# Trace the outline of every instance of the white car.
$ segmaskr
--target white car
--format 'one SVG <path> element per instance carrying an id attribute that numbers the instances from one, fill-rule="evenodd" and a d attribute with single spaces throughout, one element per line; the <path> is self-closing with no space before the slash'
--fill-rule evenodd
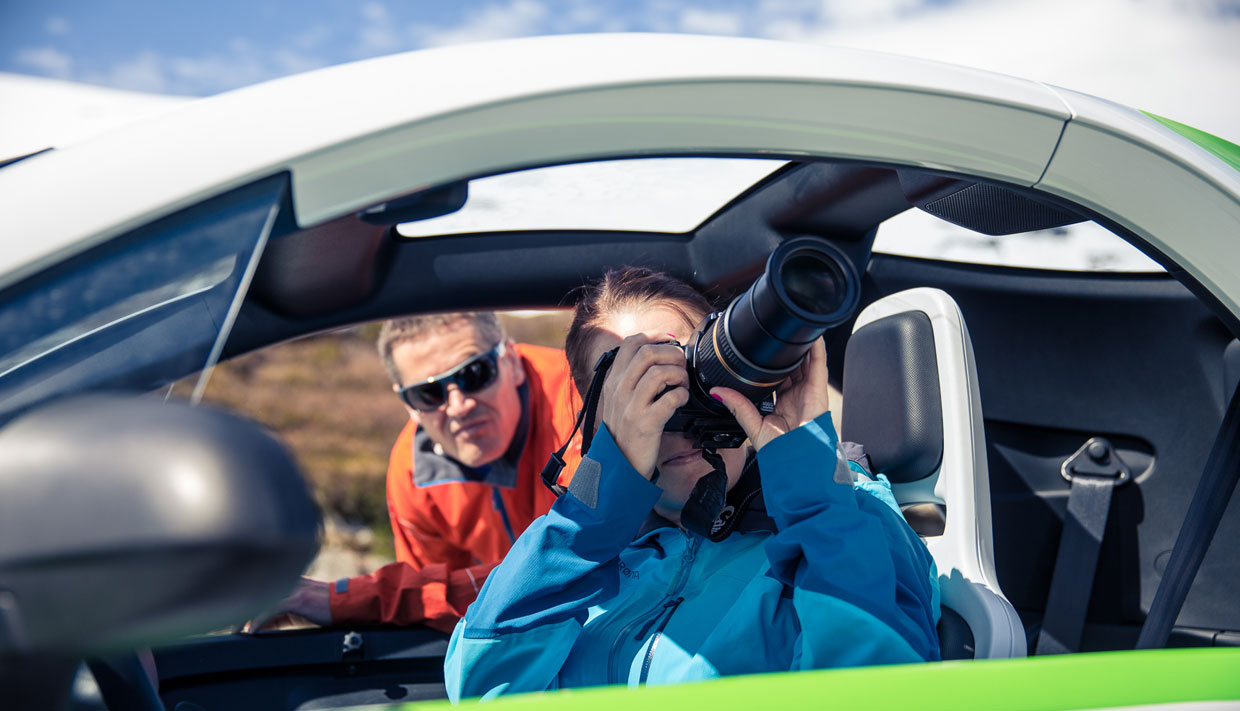
<path id="1" fill-rule="evenodd" d="M 944 591 L 943 656 L 975 661 L 750 677 L 647 692 L 641 703 L 725 708 L 920 705 L 1056 709 L 1240 701 L 1239 504 L 1228 505 L 1240 464 L 1240 148 L 1208 134 L 1065 88 L 897 56 L 753 40 L 649 35 L 547 37 L 431 50 L 334 67 L 197 101 L 89 141 L 20 158 L 0 170 L 0 474 L 0 697 L 36 704 L 66 697 L 78 660 L 87 656 L 110 708 L 314 708 L 442 697 L 443 635 L 424 629 L 324 629 L 272 635 L 180 638 L 237 623 L 286 591 L 315 549 L 316 513 L 290 461 L 267 436 L 230 416 L 160 402 L 168 384 L 238 355 L 307 334 L 406 313 L 465 308 L 557 308 L 581 282 L 616 264 L 652 265 L 726 297 L 746 288 L 776 246 L 798 236 L 831 245 L 865 310 L 826 334 L 833 381 L 844 391 L 843 437 L 865 443 L 937 560 Z M 1028 269 L 893 255 L 873 248 L 888 221 L 913 209 L 992 239 L 1092 222 L 1139 249 L 1166 271 L 1130 273 Z M 539 696 L 545 706 L 631 706 L 625 689 Z M 126 649 L 154 645 L 159 697 Z M 568 177 L 572 190 L 546 191 L 548 173 Z M 586 197 L 583 175 L 605 192 Z"/>

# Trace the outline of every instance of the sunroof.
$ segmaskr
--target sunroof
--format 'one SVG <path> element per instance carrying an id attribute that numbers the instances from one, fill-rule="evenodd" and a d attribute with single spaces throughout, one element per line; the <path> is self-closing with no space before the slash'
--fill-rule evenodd
<path id="1" fill-rule="evenodd" d="M 690 232 L 740 193 L 785 164 L 785 160 L 711 158 L 642 158 L 573 164 L 528 170 L 473 180 L 469 182 L 469 198 L 462 210 L 442 217 L 397 225 L 397 232 L 405 238 L 493 231 L 548 230 L 615 230 L 672 233 Z"/>

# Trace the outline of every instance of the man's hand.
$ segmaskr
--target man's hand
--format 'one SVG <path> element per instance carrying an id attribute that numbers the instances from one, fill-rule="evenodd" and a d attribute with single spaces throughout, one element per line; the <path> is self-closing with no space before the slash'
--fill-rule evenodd
<path id="1" fill-rule="evenodd" d="M 688 376 L 683 349 L 676 345 L 659 343 L 644 335 L 634 335 L 625 339 L 620 346 L 603 386 L 601 408 L 603 420 L 617 445 L 634 469 L 647 479 L 651 478 L 656 464 L 664 426 L 678 408 L 688 402 Z"/>
<path id="2" fill-rule="evenodd" d="M 272 609 L 246 623 L 242 631 L 246 633 L 254 633 L 268 628 L 275 629 L 288 622 L 299 618 L 320 626 L 331 625 L 330 604 L 330 583 L 303 577 L 291 593 Z"/>
<path id="3" fill-rule="evenodd" d="M 775 410 L 763 418 L 749 399 L 732 389 L 720 387 L 712 388 L 710 394 L 719 398 L 736 419 L 749 438 L 755 450 L 759 450 L 773 439 L 801 425 L 811 421 L 829 410 L 829 395 L 825 345 L 821 338 L 812 345 L 802 365 L 777 389 Z"/>

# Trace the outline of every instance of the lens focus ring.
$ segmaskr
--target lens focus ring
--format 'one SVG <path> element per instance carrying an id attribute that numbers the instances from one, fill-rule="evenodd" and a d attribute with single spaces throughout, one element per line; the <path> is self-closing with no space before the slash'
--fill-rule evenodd
<path id="1" fill-rule="evenodd" d="M 695 369 L 700 380 L 709 387 L 720 386 L 732 388 L 754 401 L 764 399 L 796 366 L 781 372 L 766 371 L 755 368 L 736 352 L 727 334 L 723 332 L 724 319 L 717 319 L 698 344 L 695 355 Z"/>

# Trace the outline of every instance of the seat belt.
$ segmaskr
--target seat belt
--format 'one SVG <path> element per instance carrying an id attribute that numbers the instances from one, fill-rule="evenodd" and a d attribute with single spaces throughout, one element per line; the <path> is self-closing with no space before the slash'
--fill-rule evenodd
<path id="1" fill-rule="evenodd" d="M 1229 405 L 1171 553 L 1138 639 L 1136 649 L 1152 649 L 1164 647 L 1234 492 L 1240 484 L 1240 383 L 1229 400 Z"/>
<path id="2" fill-rule="evenodd" d="M 1079 651 L 1083 628 L 1096 572 L 1098 557 L 1108 518 L 1114 489 L 1132 479 L 1132 473 L 1105 438 L 1094 436 L 1061 465 L 1061 474 L 1071 485 L 1066 513 L 1044 617 L 1036 649 L 1036 655 L 1072 653 Z"/>

